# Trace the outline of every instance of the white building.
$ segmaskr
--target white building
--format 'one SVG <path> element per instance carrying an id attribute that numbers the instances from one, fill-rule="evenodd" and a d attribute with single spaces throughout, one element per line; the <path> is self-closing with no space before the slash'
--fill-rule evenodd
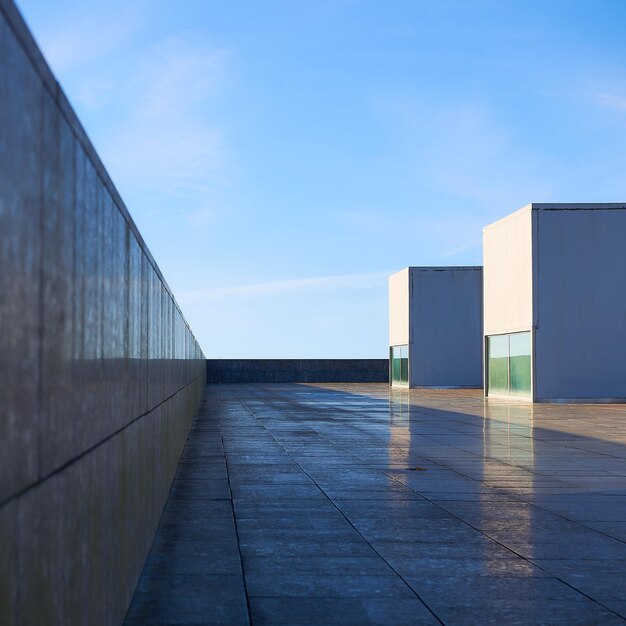
<path id="1" fill-rule="evenodd" d="M 394 385 L 413 387 L 482 387 L 482 267 L 409 267 L 389 277 L 390 382 Z"/>
<path id="2" fill-rule="evenodd" d="M 531 204 L 484 228 L 483 234 L 484 272 L 484 317 L 485 393 L 489 396 L 514 396 L 533 401 L 626 401 L 626 204 Z"/>

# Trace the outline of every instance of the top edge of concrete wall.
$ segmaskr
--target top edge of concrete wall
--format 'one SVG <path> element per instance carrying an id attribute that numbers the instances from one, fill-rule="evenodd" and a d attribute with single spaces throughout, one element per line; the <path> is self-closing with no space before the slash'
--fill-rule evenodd
<path id="1" fill-rule="evenodd" d="M 145 242 L 126 206 L 63 90 L 45 59 L 19 10 L 12 0 L 0 0 L 0 10 L 4 15 L 8 23 L 40 77 L 45 87 L 51 95 L 76 138 L 93 164 L 103 184 L 110 193 L 115 204 L 169 295 L 195 340 L 194 334 L 181 309 L 173 293 Z"/>
<path id="2" fill-rule="evenodd" d="M 314 362 L 318 363 L 325 362 L 333 362 L 337 363 L 346 362 L 362 362 L 383 361 L 387 362 L 388 358 L 374 357 L 369 358 L 364 358 L 283 358 L 207 358 L 206 361 L 211 362 L 248 362 L 252 363 L 265 362 Z"/>

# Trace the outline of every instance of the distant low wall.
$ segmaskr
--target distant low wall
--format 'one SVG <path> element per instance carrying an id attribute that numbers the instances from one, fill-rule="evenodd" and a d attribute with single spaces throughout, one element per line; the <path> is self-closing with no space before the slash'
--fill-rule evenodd
<path id="1" fill-rule="evenodd" d="M 388 359 L 207 359 L 207 383 L 274 383 L 307 382 L 388 382 Z"/>
<path id="2" fill-rule="evenodd" d="M 0 625 L 66 625 L 115 626 L 122 623 L 160 519 L 190 426 L 205 389 L 205 359 L 171 292 L 84 131 L 11 0 L 0 0 L 0 587 Z"/>

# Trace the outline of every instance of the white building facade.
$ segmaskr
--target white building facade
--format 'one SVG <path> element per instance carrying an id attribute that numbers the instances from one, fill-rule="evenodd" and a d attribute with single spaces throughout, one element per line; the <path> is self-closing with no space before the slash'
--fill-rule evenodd
<path id="1" fill-rule="evenodd" d="M 484 228 L 483 233 L 484 277 L 484 329 L 483 334 L 485 394 L 490 397 L 511 397 L 540 402 L 577 401 L 626 402 L 626 204 L 531 204 Z"/>
<path id="2" fill-rule="evenodd" d="M 483 382 L 482 345 L 482 267 L 408 267 L 389 277 L 389 311 L 390 381 L 392 385 L 405 387 L 480 388 Z"/>

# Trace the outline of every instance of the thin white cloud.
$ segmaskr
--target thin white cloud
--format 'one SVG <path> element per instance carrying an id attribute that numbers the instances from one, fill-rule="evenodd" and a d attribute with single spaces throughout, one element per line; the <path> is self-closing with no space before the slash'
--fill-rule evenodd
<path id="1" fill-rule="evenodd" d="M 439 258 L 443 259 L 452 257 L 457 255 L 463 252 L 479 247 L 482 243 L 482 238 L 476 238 L 442 254 Z"/>
<path id="2" fill-rule="evenodd" d="M 104 109 L 111 104 L 111 100 L 115 95 L 115 81 L 113 77 L 104 75 L 85 79 L 77 86 L 75 95 L 76 101 L 83 107 L 92 111 L 96 111 Z"/>
<path id="3" fill-rule="evenodd" d="M 521 194 L 532 194 L 532 199 L 551 197 L 553 185 L 550 175 L 557 164 L 546 156 L 537 152 L 498 118 L 488 105 L 478 101 L 460 100 L 451 103 L 432 102 L 410 97 L 382 99 L 376 104 L 382 120 L 389 129 L 390 140 L 398 155 L 401 170 L 413 181 L 418 191 L 427 195 L 435 193 L 451 202 L 454 197 L 464 202 L 481 203 L 482 207 L 509 206 L 518 202 Z"/>
<path id="4" fill-rule="evenodd" d="M 181 208 L 180 211 L 184 217 L 194 229 L 203 230 L 208 226 L 214 223 L 214 221 L 220 216 L 220 211 L 210 206 L 203 206 L 195 209 L 191 209 Z"/>
<path id="5" fill-rule="evenodd" d="M 481 241 L 480 237 L 468 239 L 468 235 L 482 232 L 482 228 L 490 221 L 483 213 L 461 210 L 441 212 L 417 206 L 413 211 L 341 211 L 336 214 L 340 226 L 346 230 L 382 240 L 396 240 L 400 248 L 406 250 L 403 264 L 427 264 L 439 259 L 446 259 L 468 251 L 473 251 L 470 258 L 475 259 L 475 249 L 479 248 Z"/>
<path id="6" fill-rule="evenodd" d="M 62 15 L 62 19 L 44 25 L 38 32 L 41 39 L 41 45 L 47 59 L 54 71 L 63 73 L 77 66 L 93 62 L 117 50 L 126 43 L 144 27 L 148 16 L 142 3 L 115 4 L 115 7 L 108 3 L 99 5 L 79 6 L 72 13 Z"/>
<path id="7" fill-rule="evenodd" d="M 343 290 L 368 289 L 386 286 L 391 271 L 380 271 L 371 273 L 336 275 L 317 277 L 293 279 L 228 287 L 203 289 L 184 291 L 177 294 L 177 299 L 183 304 L 195 304 L 201 302 L 234 298 L 250 298 L 261 297 L 278 293 Z"/>
<path id="8" fill-rule="evenodd" d="M 130 70 L 116 88 L 115 97 L 128 103 L 121 122 L 104 138 L 102 153 L 109 163 L 115 179 L 124 185 L 170 194 L 182 191 L 208 192 L 217 181 L 223 177 L 223 167 L 226 160 L 223 129 L 212 123 L 211 109 L 213 101 L 225 82 L 230 60 L 227 52 L 196 41 L 191 37 L 171 36 L 149 46 L 136 55 L 130 62 Z"/>
<path id="9" fill-rule="evenodd" d="M 597 104 L 603 107 L 615 110 L 622 112 L 626 112 L 626 96 L 616 94 L 607 92 L 596 93 L 594 99 Z"/>
<path id="10" fill-rule="evenodd" d="M 399 233 L 422 233 L 431 238 L 444 239 L 452 232 L 458 229 L 482 228 L 482 223 L 473 215 L 460 215 L 456 213 L 449 215 L 441 215 L 438 210 L 431 210 L 426 206 L 416 206 L 412 211 L 358 211 L 354 210 L 338 211 L 336 217 L 343 227 L 355 232 L 370 233 L 380 237 L 398 237 Z"/>
<path id="11" fill-rule="evenodd" d="M 210 222 L 205 208 L 206 196 L 227 180 L 226 122 L 217 120 L 216 110 L 232 76 L 232 60 L 230 51 L 212 44 L 204 31 L 170 32 L 166 35 L 153 35 L 150 27 L 154 19 L 154 8 L 144 0 L 135 0 L 123 4 L 113 0 L 111 4 L 103 5 L 87 2 L 65 12 L 60 12 L 48 23 L 38 28 L 44 53 L 67 92 L 106 166 L 123 196 L 159 195 L 161 206 L 168 205 L 174 210 L 190 211 L 189 221 L 201 228 Z"/>

